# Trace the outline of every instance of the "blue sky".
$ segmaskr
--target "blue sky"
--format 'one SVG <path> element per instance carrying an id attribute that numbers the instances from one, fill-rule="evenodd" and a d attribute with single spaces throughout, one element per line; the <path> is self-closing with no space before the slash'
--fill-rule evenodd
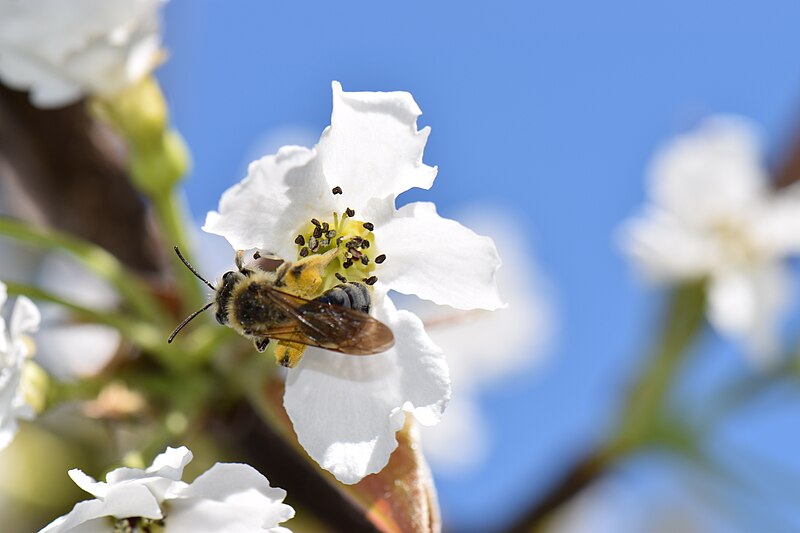
<path id="1" fill-rule="evenodd" d="M 656 146 L 714 112 L 745 114 L 764 129 L 768 158 L 778 159 L 800 119 L 800 4 L 791 1 L 749 2 L 674 0 L 670 2 L 497 2 L 482 4 L 410 1 L 405 3 L 172 0 L 166 10 L 166 39 L 171 58 L 159 72 L 177 125 L 193 150 L 194 170 L 185 186 L 193 215 L 200 221 L 226 188 L 243 177 L 245 166 L 265 137 L 281 134 L 297 142 L 316 136 L 330 122 L 330 80 L 340 80 L 346 90 L 408 90 L 424 111 L 419 124 L 433 127 L 424 159 L 440 168 L 433 190 L 409 192 L 403 199 L 436 201 L 442 215 L 453 216 L 469 205 L 488 205 L 517 217 L 528 230 L 538 263 L 555 287 L 561 329 L 545 363 L 498 384 L 482 398 L 496 445 L 486 465 L 469 476 L 438 479 L 442 507 L 451 525 L 484 529 L 508 519 L 526 499 L 566 466 L 570 454 L 580 452 L 598 438 L 611 418 L 655 318 L 659 296 L 637 281 L 612 240 L 619 223 L 634 212 L 644 199 L 643 172 Z M 749 417 L 747 413 L 727 431 L 744 441 L 765 434 L 784 444 L 768 453 L 788 460 L 800 441 L 800 432 L 785 429 L 795 413 L 770 408 Z M 710 335 L 700 346 L 702 358 L 685 392 L 687 399 L 719 377 L 748 371 L 735 349 Z M 670 469 L 652 467 L 651 477 L 670 476 Z"/>

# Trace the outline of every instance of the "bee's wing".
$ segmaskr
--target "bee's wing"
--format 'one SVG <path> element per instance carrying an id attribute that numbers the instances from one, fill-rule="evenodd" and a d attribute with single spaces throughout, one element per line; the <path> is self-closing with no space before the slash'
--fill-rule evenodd
<path id="1" fill-rule="evenodd" d="M 351 355 L 369 355 L 386 351 L 394 345 L 394 338 L 391 330 L 384 324 L 366 313 L 348 308 L 314 300 L 307 300 L 278 290 L 271 287 L 265 287 L 266 295 L 290 319 L 292 323 L 270 328 L 266 327 L 257 328 L 257 333 L 269 338 L 314 346 Z"/>

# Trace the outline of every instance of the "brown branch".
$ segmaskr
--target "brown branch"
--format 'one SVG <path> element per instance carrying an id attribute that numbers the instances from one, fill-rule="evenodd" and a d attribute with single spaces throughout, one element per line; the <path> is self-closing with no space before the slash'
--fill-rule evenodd
<path id="1" fill-rule="evenodd" d="M 90 117 L 83 102 L 55 110 L 38 109 L 30 104 L 26 94 L 0 86 L 0 178 L 5 189 L 12 186 L 25 194 L 36 213 L 12 212 L 17 215 L 40 220 L 58 229 L 78 235 L 107 249 L 130 267 L 142 273 L 155 273 L 161 270 L 162 256 L 159 252 L 157 235 L 144 202 L 129 183 L 124 165 L 124 147 L 109 129 Z"/>

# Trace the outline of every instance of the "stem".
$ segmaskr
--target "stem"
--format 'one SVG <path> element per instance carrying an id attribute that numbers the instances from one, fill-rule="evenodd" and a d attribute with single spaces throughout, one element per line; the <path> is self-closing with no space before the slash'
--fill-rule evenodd
<path id="1" fill-rule="evenodd" d="M 179 246 L 191 264 L 192 260 L 190 241 L 184 223 L 188 218 L 183 202 L 174 188 L 169 191 L 151 197 L 157 218 L 168 242 L 173 246 Z M 198 281 L 191 272 L 176 260 L 173 264 L 182 298 L 186 309 L 193 310 L 200 308 L 204 302 Z"/>
<path id="2" fill-rule="evenodd" d="M 22 283 L 10 282 L 5 282 L 9 294 L 27 296 L 31 298 L 56 304 L 68 309 L 81 319 L 91 322 L 105 325 L 115 328 L 129 341 L 150 353 L 156 356 L 170 368 L 180 368 L 184 366 L 177 363 L 173 353 L 167 350 L 163 332 L 150 324 L 137 321 L 131 317 L 106 310 L 100 311 L 87 308 L 37 287 Z"/>
<path id="3" fill-rule="evenodd" d="M 705 296 L 705 287 L 701 282 L 677 287 L 674 291 L 662 322 L 662 328 L 647 364 L 631 389 L 616 430 L 607 441 L 582 457 L 558 479 L 551 486 L 542 498 L 534 502 L 526 513 L 509 526 L 505 531 L 517 533 L 541 530 L 560 507 L 607 472 L 617 463 L 645 446 L 665 437 L 671 441 L 676 440 L 674 434 L 664 430 L 669 427 L 664 422 L 664 408 L 670 387 L 677 375 L 688 349 L 700 330 L 703 323 Z"/>
<path id="4" fill-rule="evenodd" d="M 127 270 L 112 254 L 97 246 L 74 236 L 56 230 L 33 226 L 24 222 L 5 217 L 0 217 L 0 235 L 16 240 L 24 244 L 50 249 L 59 249 L 69 252 L 90 270 L 111 284 L 130 307 L 144 318 L 157 320 L 163 317 L 161 309 L 147 286 L 133 273 Z"/>

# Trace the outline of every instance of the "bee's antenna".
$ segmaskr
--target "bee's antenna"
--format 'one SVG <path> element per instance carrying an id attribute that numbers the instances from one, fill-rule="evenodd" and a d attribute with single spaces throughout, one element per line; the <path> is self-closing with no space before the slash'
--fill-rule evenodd
<path id="1" fill-rule="evenodd" d="M 216 290 L 216 288 L 199 274 L 190 264 L 184 257 L 177 246 L 174 246 L 174 250 L 180 259 L 185 265 L 196 277 L 202 281 L 213 290 Z M 193 315 L 189 318 L 192 318 L 196 315 Z M 207 307 L 201 310 L 205 310 Z M 181 327 L 184 325 L 182 323 Z"/>
<path id="2" fill-rule="evenodd" d="M 171 343 L 172 341 L 182 328 L 187 325 L 190 321 L 213 305 L 214 301 L 207 303 L 204 307 L 193 313 L 180 323 L 171 334 L 168 339 L 168 343 Z M 176 249 L 177 252 L 177 246 Z"/>

